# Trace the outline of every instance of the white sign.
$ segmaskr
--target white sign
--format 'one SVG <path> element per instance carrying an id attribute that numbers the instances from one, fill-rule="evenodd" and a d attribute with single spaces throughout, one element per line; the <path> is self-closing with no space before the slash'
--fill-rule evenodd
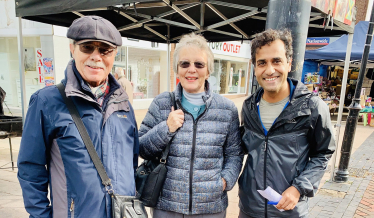
<path id="1" fill-rule="evenodd" d="M 214 54 L 219 54 L 232 56 L 245 58 L 249 58 L 251 57 L 250 50 L 250 44 L 241 43 L 239 42 L 233 41 L 231 42 L 209 42 L 208 44 Z"/>

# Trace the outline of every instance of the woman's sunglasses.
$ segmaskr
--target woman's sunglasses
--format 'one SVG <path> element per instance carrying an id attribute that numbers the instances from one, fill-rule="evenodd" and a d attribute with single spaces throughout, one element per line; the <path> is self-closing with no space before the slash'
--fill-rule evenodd
<path id="1" fill-rule="evenodd" d="M 203 62 L 198 62 L 200 61 L 194 62 L 184 61 L 180 61 L 179 63 L 179 67 L 184 68 L 189 68 L 191 63 L 193 63 L 195 67 L 196 68 L 201 69 L 205 67 L 205 63 Z"/>
<path id="2" fill-rule="evenodd" d="M 115 48 L 108 46 L 101 46 L 103 45 L 97 46 L 92 43 L 81 43 L 83 44 L 79 44 L 79 48 L 81 52 L 88 54 L 92 54 L 96 48 L 98 49 L 99 53 L 103 56 L 111 56 L 116 48 Z"/>

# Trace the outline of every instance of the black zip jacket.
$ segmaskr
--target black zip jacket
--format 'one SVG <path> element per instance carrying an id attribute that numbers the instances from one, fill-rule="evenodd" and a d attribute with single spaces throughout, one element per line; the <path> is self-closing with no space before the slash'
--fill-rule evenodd
<path id="1" fill-rule="evenodd" d="M 257 110 L 257 104 L 263 93 L 263 88 L 259 89 L 244 102 L 242 112 L 242 121 L 244 124 L 244 133 L 242 140 L 248 155 L 245 167 L 239 179 L 239 187 L 240 209 L 246 214 L 252 217 L 284 217 L 291 218 L 304 216 L 308 214 L 308 208 L 307 201 L 308 197 L 313 197 L 318 189 L 319 182 L 323 176 L 329 160 L 335 150 L 335 145 L 328 106 L 318 97 L 309 92 L 306 86 L 297 80 L 288 79 L 291 89 L 291 96 L 289 105 L 284 109 L 266 135 L 265 136 Z M 267 205 L 267 201 L 256 191 L 265 189 L 270 186 L 281 195 L 289 186 L 294 186 L 301 194 L 300 200 L 293 210 L 281 212 L 272 205 Z"/>

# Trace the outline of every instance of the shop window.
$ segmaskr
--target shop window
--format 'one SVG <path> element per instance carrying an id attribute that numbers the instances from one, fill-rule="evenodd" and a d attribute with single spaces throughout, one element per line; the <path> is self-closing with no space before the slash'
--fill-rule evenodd
<path id="1" fill-rule="evenodd" d="M 210 86 L 213 92 L 221 94 L 244 94 L 246 89 L 246 85 L 248 77 L 247 76 L 248 62 L 242 62 L 226 60 L 218 59 L 214 59 L 214 72 L 210 76 L 208 81 L 210 82 Z"/>
<path id="2" fill-rule="evenodd" d="M 160 51 L 149 50 L 145 49 L 132 48 L 128 48 L 128 55 L 129 53 L 128 62 L 128 73 L 130 80 L 133 84 L 134 99 L 142 99 L 153 98 L 160 94 Z"/>
<path id="3" fill-rule="evenodd" d="M 21 107 L 21 92 L 19 70 L 18 62 L 17 37 L 0 37 L 0 64 L 2 67 L 0 74 L 0 86 L 6 93 L 5 102 L 7 106 L 16 107 Z M 44 81 L 39 83 L 38 76 L 39 78 L 38 70 L 37 66 L 38 66 L 37 50 L 41 48 L 40 37 L 23 37 L 24 51 L 24 55 L 25 83 L 26 105 L 28 105 L 28 102 L 32 94 L 39 89 L 45 87 Z"/>

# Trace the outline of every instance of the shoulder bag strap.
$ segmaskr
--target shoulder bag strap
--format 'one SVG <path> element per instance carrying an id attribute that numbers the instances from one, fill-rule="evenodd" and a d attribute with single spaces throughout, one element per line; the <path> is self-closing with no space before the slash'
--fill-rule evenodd
<path id="1" fill-rule="evenodd" d="M 166 162 L 170 148 L 170 144 L 171 144 L 173 138 L 172 138 L 169 143 L 166 147 L 162 153 L 162 155 L 160 161 L 160 162 L 165 163 L 166 163 Z M 172 105 L 174 108 L 175 111 L 177 109 L 177 105 L 175 100 L 175 96 L 174 92 L 169 92 L 172 104 Z"/>
<path id="2" fill-rule="evenodd" d="M 99 157 L 90 138 L 82 120 L 76 107 L 72 100 L 68 97 L 66 96 L 64 84 L 60 83 L 61 84 L 56 85 L 67 106 L 68 109 L 75 123 L 84 143 L 98 173 L 101 179 L 103 185 L 105 186 L 108 193 L 112 195 L 113 191 L 110 178 L 109 178 Z"/>

